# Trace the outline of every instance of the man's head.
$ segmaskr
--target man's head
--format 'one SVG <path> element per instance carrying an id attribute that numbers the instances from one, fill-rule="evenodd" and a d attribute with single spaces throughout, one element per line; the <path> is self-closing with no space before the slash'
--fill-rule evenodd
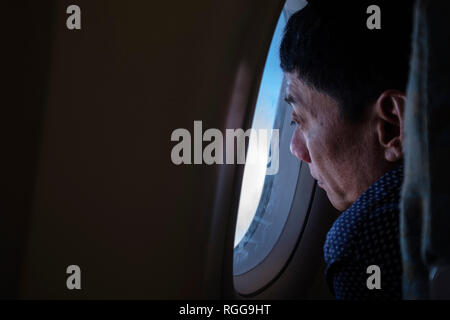
<path id="1" fill-rule="evenodd" d="M 405 101 L 405 90 L 408 74 L 411 25 L 411 4 L 406 2 L 393 6 L 392 1 L 378 4 L 381 9 L 381 30 L 369 30 L 366 26 L 366 8 L 377 0 L 367 4 L 362 0 L 355 2 L 317 0 L 292 16 L 287 24 L 280 50 L 281 66 L 287 77 L 286 99 L 293 106 L 293 120 L 298 124 L 292 138 L 291 150 L 294 155 L 309 164 L 312 175 L 326 192 L 333 205 L 340 210 L 344 210 L 377 179 L 402 160 L 403 123 L 402 119 Z"/>

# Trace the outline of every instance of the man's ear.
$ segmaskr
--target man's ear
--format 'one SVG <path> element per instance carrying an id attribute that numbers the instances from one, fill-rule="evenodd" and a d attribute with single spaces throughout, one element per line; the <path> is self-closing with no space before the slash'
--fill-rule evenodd
<path id="1" fill-rule="evenodd" d="M 376 102 L 375 109 L 377 122 L 376 126 L 379 144 L 384 150 L 384 154 L 386 161 L 395 162 L 399 160 L 403 157 L 403 119 L 406 96 L 403 92 L 396 90 L 386 90 L 381 94 Z"/>

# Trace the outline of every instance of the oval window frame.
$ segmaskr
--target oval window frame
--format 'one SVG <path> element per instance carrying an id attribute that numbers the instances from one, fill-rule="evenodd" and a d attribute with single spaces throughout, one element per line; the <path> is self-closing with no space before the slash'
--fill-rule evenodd
<path id="1" fill-rule="evenodd" d="M 298 170 L 297 180 L 294 190 L 290 191 L 293 195 L 288 214 L 280 234 L 274 245 L 267 255 L 261 261 L 251 268 L 242 272 L 235 272 L 233 267 L 233 284 L 236 291 L 240 296 L 249 297 L 256 295 L 272 284 L 280 275 L 286 267 L 300 240 L 307 222 L 315 189 L 315 182 L 310 173 L 307 164 L 300 162 L 300 166 Z M 282 152 L 289 148 L 293 129 L 280 131 L 280 164 L 286 163 L 284 158 L 291 156 L 290 152 Z M 282 10 L 280 14 L 287 14 L 286 21 L 293 12 L 303 7 L 301 1 L 297 1 L 299 4 L 297 9 L 293 10 L 293 1 L 288 0 Z M 290 128 L 290 112 L 284 112 L 284 120 L 283 128 Z M 255 242 L 263 236 L 261 229 L 256 228 L 252 237 Z M 284 98 L 279 100 L 278 107 L 291 108 L 284 102 Z M 283 92 L 286 84 L 284 78 L 281 91 Z M 233 266 L 235 258 L 236 247 L 233 251 Z M 286 104 L 282 107 L 280 104 Z M 235 213 L 237 217 L 237 208 Z"/>

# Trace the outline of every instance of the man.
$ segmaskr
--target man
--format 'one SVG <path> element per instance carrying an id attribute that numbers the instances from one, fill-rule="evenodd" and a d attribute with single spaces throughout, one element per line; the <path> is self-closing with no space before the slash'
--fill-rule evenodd
<path id="1" fill-rule="evenodd" d="M 293 108 L 292 118 L 297 126 L 292 138 L 291 153 L 308 164 L 312 175 L 326 192 L 333 206 L 343 212 L 335 222 L 328 234 L 324 247 L 327 282 L 337 299 L 401 299 L 401 284 L 402 270 L 399 237 L 399 197 L 402 180 L 403 136 L 403 115 L 408 74 L 412 12 L 410 2 L 392 1 L 332 1 L 316 0 L 289 18 L 280 49 L 281 66 L 287 78 L 286 100 Z M 381 15 L 381 29 L 369 29 L 366 24 L 368 18 L 367 7 L 374 4 L 379 6 Z"/>

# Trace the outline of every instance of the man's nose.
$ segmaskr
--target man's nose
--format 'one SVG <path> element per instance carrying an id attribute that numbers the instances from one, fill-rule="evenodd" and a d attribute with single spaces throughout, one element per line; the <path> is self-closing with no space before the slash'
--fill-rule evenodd
<path id="1" fill-rule="evenodd" d="M 292 154 L 301 160 L 308 163 L 311 163 L 311 159 L 305 141 L 303 134 L 300 131 L 297 127 L 293 134 L 290 146 L 290 150 Z"/>

